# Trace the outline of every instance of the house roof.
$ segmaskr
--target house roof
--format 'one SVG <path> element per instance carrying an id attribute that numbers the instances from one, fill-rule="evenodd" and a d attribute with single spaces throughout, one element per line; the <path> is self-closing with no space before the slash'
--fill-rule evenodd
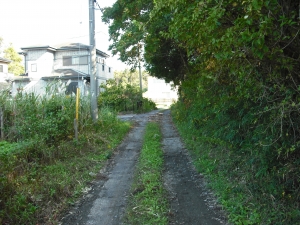
<path id="1" fill-rule="evenodd" d="M 44 50 L 44 49 L 55 52 L 56 51 L 57 51 L 76 50 L 81 49 L 89 50 L 91 46 L 80 43 L 63 43 L 55 45 L 52 46 L 46 45 L 32 46 L 20 48 L 25 51 L 32 50 Z M 96 49 L 96 54 L 100 55 L 105 58 L 111 57 L 108 54 L 98 49 Z M 20 54 L 25 54 L 21 52 Z"/>
<path id="2" fill-rule="evenodd" d="M 0 62 L 9 64 L 11 61 L 11 60 L 0 57 Z"/>
<path id="3" fill-rule="evenodd" d="M 56 51 L 56 49 L 48 45 L 42 45 L 38 46 L 34 46 L 22 47 L 21 49 L 25 51 L 32 50 L 45 50 L 54 51 L 52 52 Z M 20 54 L 24 54 L 22 51 Z"/>

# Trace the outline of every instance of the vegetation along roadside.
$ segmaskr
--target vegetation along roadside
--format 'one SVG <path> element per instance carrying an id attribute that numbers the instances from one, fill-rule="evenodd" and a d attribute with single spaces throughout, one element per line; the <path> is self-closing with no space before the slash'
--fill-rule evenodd
<path id="1" fill-rule="evenodd" d="M 91 121 L 89 110 L 89 99 L 81 99 L 79 114 L 79 135 L 78 140 L 74 139 L 73 123 L 75 115 L 75 96 L 67 96 L 58 94 L 41 96 L 20 93 L 11 101 L 10 97 L 4 94 L 0 95 L 0 101 L 4 115 L 4 128 L 5 140 L 0 142 L 0 224 L 56 224 L 62 212 L 75 202 L 78 197 L 84 192 L 89 183 L 95 176 L 104 163 L 112 154 L 115 148 L 130 128 L 130 123 L 122 122 L 117 119 L 116 113 L 105 107 L 99 108 L 99 120 L 95 123 Z M 53 86 L 48 89 L 49 93 L 56 93 L 50 90 Z"/>
<path id="2" fill-rule="evenodd" d="M 169 208 L 166 197 L 166 192 L 163 187 L 162 180 L 163 156 L 163 152 L 161 148 L 161 133 L 158 123 L 151 122 L 147 124 L 144 140 L 143 147 L 141 151 L 139 162 L 136 171 L 134 182 L 132 188 L 132 192 L 126 212 L 125 219 L 125 223 L 134 225 L 147 224 L 168 224 L 168 220 L 167 213 Z"/>
<path id="3" fill-rule="evenodd" d="M 262 157 L 258 153 L 248 152 L 242 150 L 238 151 L 229 143 L 227 143 L 221 139 L 209 135 L 209 128 L 211 124 L 203 121 L 200 125 L 195 126 L 195 122 L 190 120 L 194 112 L 190 112 L 190 116 L 185 110 L 183 104 L 179 102 L 172 106 L 172 116 L 183 139 L 192 156 L 195 165 L 198 171 L 206 176 L 209 182 L 208 184 L 213 190 L 222 206 L 228 213 L 229 221 L 234 224 L 291 224 L 289 225 L 299 224 L 300 215 L 297 201 L 292 197 L 292 192 L 284 191 L 285 183 L 280 184 L 278 176 L 283 176 L 276 172 L 276 167 L 271 170 L 266 170 L 266 165 L 258 163 L 258 157 Z"/>

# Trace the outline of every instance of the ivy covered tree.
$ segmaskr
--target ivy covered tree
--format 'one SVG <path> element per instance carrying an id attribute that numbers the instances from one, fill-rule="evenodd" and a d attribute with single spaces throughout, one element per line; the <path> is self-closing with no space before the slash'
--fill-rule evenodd
<path id="1" fill-rule="evenodd" d="M 24 68 L 22 64 L 21 65 L 22 59 L 18 53 L 15 50 L 11 44 L 9 47 L 4 50 L 4 58 L 8 59 L 12 61 L 8 66 L 8 70 L 10 74 L 11 73 L 15 75 L 19 75 L 24 73 Z"/>

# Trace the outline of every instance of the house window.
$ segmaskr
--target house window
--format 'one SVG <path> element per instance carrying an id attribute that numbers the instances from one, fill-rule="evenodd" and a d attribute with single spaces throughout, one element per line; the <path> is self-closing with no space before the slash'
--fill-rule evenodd
<path id="1" fill-rule="evenodd" d="M 88 57 L 86 56 L 63 56 L 63 66 L 81 65 L 87 65 L 88 63 Z"/>
<path id="2" fill-rule="evenodd" d="M 31 64 L 31 71 L 33 72 L 37 72 L 37 64 Z"/>
<path id="3" fill-rule="evenodd" d="M 109 67 L 109 73 L 111 73 L 111 67 Z"/>
<path id="4" fill-rule="evenodd" d="M 70 56 L 63 56 L 63 66 L 68 66 L 72 65 L 72 57 Z"/>
<path id="5" fill-rule="evenodd" d="M 3 72 L 3 65 L 0 65 L 0 72 Z"/>
<path id="6" fill-rule="evenodd" d="M 102 66 L 102 71 L 106 70 L 105 69 L 105 66 L 103 64 Z"/>
<path id="7" fill-rule="evenodd" d="M 83 65 L 87 65 L 88 63 L 88 57 L 86 56 L 82 56 L 78 57 L 75 57 L 75 59 L 76 59 L 78 63 L 75 64 Z"/>

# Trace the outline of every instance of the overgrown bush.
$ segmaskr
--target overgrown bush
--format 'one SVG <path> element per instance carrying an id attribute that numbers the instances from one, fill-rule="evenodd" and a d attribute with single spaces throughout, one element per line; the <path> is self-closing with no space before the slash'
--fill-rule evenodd
<path id="1" fill-rule="evenodd" d="M 0 224 L 53 224 L 58 220 L 61 213 L 77 196 L 81 195 L 89 180 L 94 178 L 88 174 L 98 172 L 104 160 L 110 157 L 114 148 L 118 144 L 129 128 L 129 124 L 121 122 L 116 118 L 116 113 L 106 108 L 99 109 L 98 122 L 93 123 L 90 116 L 90 105 L 89 98 L 81 98 L 80 102 L 79 123 L 79 135 L 78 140 L 74 140 L 73 127 L 75 115 L 75 98 L 59 94 L 51 89 L 46 96 L 20 93 L 13 100 L 7 95 L 1 95 L 0 100 L 4 115 L 5 141 L 0 141 Z"/>
<path id="2" fill-rule="evenodd" d="M 174 116 L 184 128 L 185 132 L 195 132 L 188 137 L 199 141 L 205 150 L 194 147 L 198 152 L 199 161 L 206 161 L 205 156 L 216 164 L 206 164 L 210 174 L 225 176 L 237 186 L 227 191 L 227 201 L 236 194 L 240 193 L 246 200 L 236 207 L 232 204 L 226 208 L 236 217 L 232 221 L 237 224 L 297 224 L 300 218 L 300 185 L 299 181 L 300 171 L 300 114 L 299 91 L 300 84 L 299 73 L 300 38 L 299 33 L 299 1 L 276 0 L 264 1 L 253 0 L 233 1 L 229 0 L 213 1 L 157 0 L 151 17 L 158 18 L 170 15 L 166 29 L 161 31 L 161 38 L 170 39 L 187 52 L 186 73 L 180 84 L 180 99 Z M 219 156 L 225 157 L 226 164 L 222 162 Z M 254 216 L 253 211 L 259 214 Z"/>
<path id="3" fill-rule="evenodd" d="M 156 105 L 152 100 L 142 97 L 140 92 L 139 87 L 128 84 L 124 86 L 120 83 L 118 84 L 115 80 L 111 79 L 106 82 L 106 84 L 102 84 L 101 86 L 105 91 L 100 94 L 98 98 L 98 103 L 99 107 L 108 107 L 118 112 L 124 112 L 128 111 L 137 112 L 143 112 L 152 110 L 156 109 Z"/>

